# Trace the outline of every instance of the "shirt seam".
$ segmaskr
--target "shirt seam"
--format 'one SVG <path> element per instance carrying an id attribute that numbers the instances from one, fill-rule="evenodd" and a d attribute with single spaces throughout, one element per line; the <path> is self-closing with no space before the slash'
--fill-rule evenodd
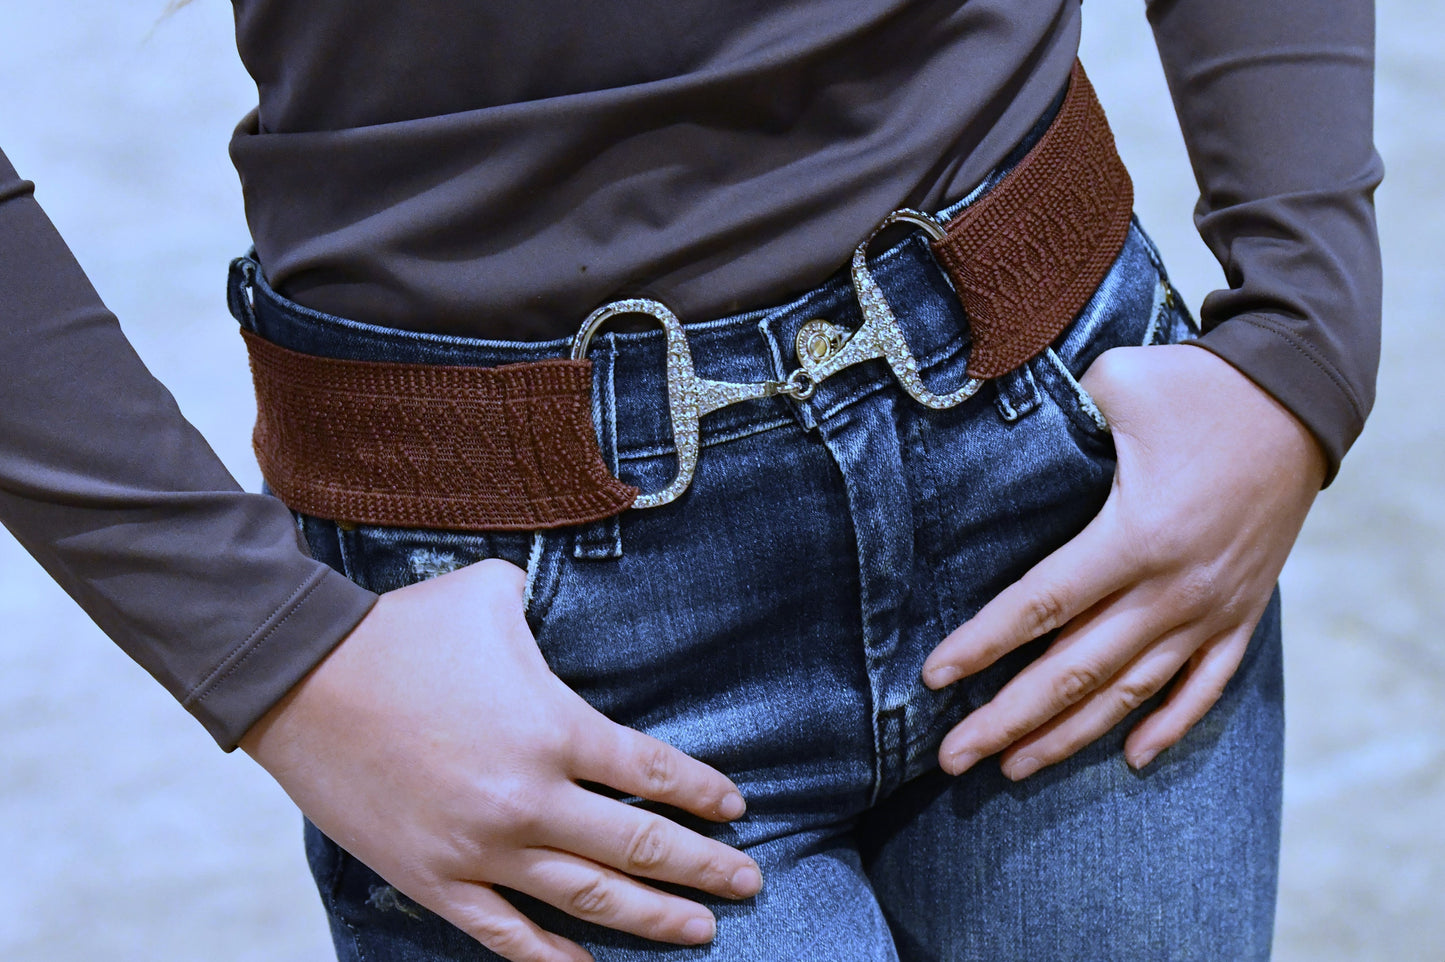
<path id="1" fill-rule="evenodd" d="M 1358 422 L 1364 420 L 1363 406 L 1343 376 L 1326 360 L 1320 357 L 1283 325 L 1267 317 L 1256 315 L 1244 315 L 1233 319 L 1245 322 L 1282 339 L 1322 372 L 1345 398 Z"/>
<path id="2" fill-rule="evenodd" d="M 228 653 L 207 676 L 188 692 L 182 703 L 188 709 L 203 702 L 228 678 L 233 674 L 257 651 L 299 610 L 322 583 L 326 573 L 322 571 L 313 575 L 300 585 L 284 602 L 279 605 L 247 639 Z M 277 615 L 284 611 L 284 615 L 277 619 Z"/>

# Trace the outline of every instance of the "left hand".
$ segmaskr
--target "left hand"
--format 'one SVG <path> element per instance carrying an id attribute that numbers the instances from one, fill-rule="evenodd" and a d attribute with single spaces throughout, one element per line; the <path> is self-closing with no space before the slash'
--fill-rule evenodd
<path id="1" fill-rule="evenodd" d="M 1178 676 L 1174 689 L 1127 735 L 1124 757 L 1138 769 L 1177 741 L 1210 710 L 1238 666 L 1327 469 L 1323 453 L 1311 434 L 1293 415 L 1226 361 L 1197 346 L 1118 347 L 1099 356 L 1081 380 L 1110 423 L 1117 454 L 1117 469 L 1103 510 L 1080 534 L 1040 562 L 945 639 L 924 662 L 923 681 L 935 690 L 984 669 L 1003 655 L 1050 631 L 1059 630 L 1047 651 L 947 734 L 938 754 L 943 770 L 956 774 L 999 751 L 1004 774 L 1015 781 L 1066 758 L 1098 738 Z"/>

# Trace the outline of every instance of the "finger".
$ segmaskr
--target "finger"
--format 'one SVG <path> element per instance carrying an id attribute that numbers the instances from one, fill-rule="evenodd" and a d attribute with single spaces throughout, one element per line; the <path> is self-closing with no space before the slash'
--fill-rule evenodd
<path id="1" fill-rule="evenodd" d="M 983 757 L 1002 751 L 1047 724 L 1092 693 L 1108 684 L 1138 653 L 1177 626 L 1166 621 L 1166 609 L 1155 603 L 1154 592 L 1142 587 L 1107 600 L 1071 623 L 1044 654 L 1007 683 L 989 702 L 971 713 L 945 736 L 939 751 L 940 766 L 950 773 L 960 774 Z"/>
<path id="2" fill-rule="evenodd" d="M 1139 567 L 1118 534 L 1107 507 L 1080 534 L 1045 558 L 982 608 L 979 612 L 944 639 L 923 663 L 923 680 L 928 687 L 936 689 L 983 669 L 1008 652 L 1062 625 L 1136 579 Z"/>
<path id="3" fill-rule="evenodd" d="M 550 824 L 541 840 L 546 845 L 637 876 L 686 886 L 729 898 L 746 898 L 755 895 L 762 885 L 760 869 L 753 860 L 731 847 L 687 829 L 667 819 L 577 787 L 561 801 L 570 816 Z"/>
<path id="4" fill-rule="evenodd" d="M 453 885 L 449 894 L 450 902 L 438 913 L 487 948 L 511 962 L 593 962 L 593 957 L 576 943 L 543 930 L 488 886 L 469 882 L 458 882 Z"/>
<path id="5" fill-rule="evenodd" d="M 1112 729 L 1129 714 L 1164 688 L 1178 673 L 1205 635 L 1196 624 L 1177 627 L 1137 656 L 1111 681 L 1035 731 L 1031 732 L 1005 750 L 1000 761 L 1004 774 L 1012 780 L 1020 780 L 1043 768 L 1068 758 Z"/>
<path id="6" fill-rule="evenodd" d="M 597 714 L 597 721 L 605 727 L 576 752 L 571 760 L 571 777 L 608 786 L 636 796 L 670 805 L 714 821 L 727 821 L 740 817 L 747 807 L 736 786 L 720 772 L 655 738 L 614 723 Z"/>
<path id="7" fill-rule="evenodd" d="M 1129 735 L 1125 743 L 1125 758 L 1133 768 L 1140 769 L 1148 765 L 1160 752 L 1176 743 L 1203 718 L 1220 697 L 1242 660 L 1253 631 L 1253 622 L 1219 634 L 1201 646 L 1185 667 L 1178 683 L 1161 706 L 1144 719 Z"/>
<path id="8" fill-rule="evenodd" d="M 623 874 L 574 855 L 550 849 L 534 848 L 519 854 L 515 866 L 500 883 L 534 897 L 580 919 L 653 940 L 690 946 L 709 942 L 715 933 L 715 919 L 705 907 L 689 900 L 653 889 Z"/>

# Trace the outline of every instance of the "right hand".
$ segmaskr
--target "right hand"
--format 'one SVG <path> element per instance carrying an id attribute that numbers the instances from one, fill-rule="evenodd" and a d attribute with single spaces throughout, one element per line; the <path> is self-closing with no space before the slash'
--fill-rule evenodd
<path id="1" fill-rule="evenodd" d="M 758 866 L 742 853 L 661 817 L 588 790 L 577 782 L 592 782 L 723 822 L 741 816 L 745 805 L 735 785 L 719 772 L 654 738 L 614 723 L 588 705 L 549 670 L 523 618 L 523 571 L 506 562 L 490 560 L 387 594 L 335 650 L 247 733 L 240 746 L 269 771 L 317 827 L 402 892 L 512 962 L 576 962 L 592 958 L 581 946 L 540 928 L 492 889 L 497 884 L 529 895 L 587 921 L 659 941 L 696 945 L 712 939 L 716 922 L 704 906 L 638 882 L 636 875 L 732 898 L 752 897 L 762 885 Z"/>

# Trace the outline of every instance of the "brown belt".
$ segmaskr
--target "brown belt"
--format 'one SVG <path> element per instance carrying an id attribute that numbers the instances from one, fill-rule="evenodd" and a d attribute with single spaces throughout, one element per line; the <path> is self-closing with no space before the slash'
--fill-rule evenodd
<path id="1" fill-rule="evenodd" d="M 928 221 L 934 255 L 949 277 L 968 317 L 972 344 L 968 370 L 974 385 L 944 399 L 928 393 L 910 374 L 901 339 L 890 337 L 892 316 L 862 265 L 865 242 L 854 258 L 854 283 L 868 323 L 832 359 L 836 364 L 807 363 L 787 381 L 734 386 L 696 379 L 677 320 L 659 305 L 641 301 L 667 328 L 673 350 L 669 363 L 669 398 L 683 471 L 665 493 L 645 495 L 613 478 L 602 459 L 591 417 L 591 364 L 584 359 L 548 360 L 489 368 L 331 359 L 293 352 L 244 330 L 259 407 L 253 441 L 263 475 L 274 493 L 296 511 L 345 522 L 458 530 L 531 530 L 601 520 L 635 505 L 664 503 L 685 489 L 696 454 L 696 418 L 731 402 L 778 393 L 806 398 L 817 380 L 846 363 L 874 357 L 886 358 L 911 394 L 937 408 L 951 405 L 974 391 L 979 380 L 1001 376 L 1039 353 L 1067 327 L 1099 285 L 1124 243 L 1132 208 L 1132 187 L 1093 89 L 1076 62 L 1064 102 L 1044 135 L 1007 177 L 941 229 Z M 595 320 L 611 316 L 606 308 L 587 319 L 575 353 L 582 357 Z"/>

